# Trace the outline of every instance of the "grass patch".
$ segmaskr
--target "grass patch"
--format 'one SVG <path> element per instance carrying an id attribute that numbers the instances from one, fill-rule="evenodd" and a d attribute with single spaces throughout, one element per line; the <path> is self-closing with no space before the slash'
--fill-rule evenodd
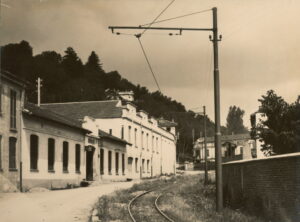
<path id="1" fill-rule="evenodd" d="M 215 184 L 210 184 L 204 187 L 202 178 L 200 181 L 199 175 L 193 175 L 189 176 L 181 176 L 173 177 L 169 180 L 161 179 L 151 180 L 136 184 L 129 189 L 117 191 L 110 195 L 101 196 L 95 207 L 98 211 L 98 216 L 101 221 L 131 221 L 127 208 L 129 201 L 140 193 L 151 189 L 169 187 L 168 190 L 163 191 L 164 195 L 160 198 L 159 207 L 171 218 L 178 222 L 194 222 L 198 221 L 205 222 L 258 222 L 263 221 L 258 218 L 243 214 L 242 212 L 226 208 L 219 215 L 215 210 Z M 141 210 L 146 215 L 151 212 L 151 208 L 147 213 L 147 206 L 152 204 L 153 198 L 145 198 Z"/>

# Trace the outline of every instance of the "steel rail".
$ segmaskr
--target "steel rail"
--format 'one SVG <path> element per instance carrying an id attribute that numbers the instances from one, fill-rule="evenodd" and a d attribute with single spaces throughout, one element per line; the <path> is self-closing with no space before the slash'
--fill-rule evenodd
<path id="1" fill-rule="evenodd" d="M 163 195 L 161 194 L 158 196 L 157 197 L 155 200 L 155 204 L 154 202 L 156 210 L 166 219 L 171 222 L 176 222 L 170 218 L 159 208 L 157 203 L 159 198 Z"/>
<path id="2" fill-rule="evenodd" d="M 132 199 L 130 201 L 127 207 L 127 209 L 131 218 L 133 222 L 137 222 L 136 221 L 131 211 L 131 206 L 134 201 L 140 197 L 148 193 L 153 191 L 154 190 L 151 190 L 144 192 L 136 196 Z"/>

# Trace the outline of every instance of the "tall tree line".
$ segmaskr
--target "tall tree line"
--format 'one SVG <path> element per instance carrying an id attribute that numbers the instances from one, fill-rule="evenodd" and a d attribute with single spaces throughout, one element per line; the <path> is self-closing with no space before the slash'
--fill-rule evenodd
<path id="1" fill-rule="evenodd" d="M 192 112 L 185 109 L 184 105 L 171 98 L 164 95 L 160 91 L 151 92 L 145 87 L 134 84 L 121 76 L 118 71 L 106 72 L 103 70 L 102 63 L 98 55 L 93 50 L 85 63 L 80 59 L 76 52 L 72 47 L 68 47 L 62 55 L 54 51 L 45 51 L 33 56 L 33 49 L 27 41 L 22 41 L 19 43 L 13 43 L 1 47 L 1 68 L 14 74 L 26 80 L 30 83 L 27 89 L 27 96 L 28 100 L 35 103 L 37 98 L 36 93 L 36 79 L 39 77 L 43 79 L 42 96 L 41 100 L 43 103 L 60 102 L 105 100 L 105 89 L 124 91 L 127 90 L 133 90 L 135 97 L 135 103 L 139 109 L 145 110 L 152 116 L 158 118 L 162 117 L 169 120 L 173 120 L 178 123 L 178 131 L 179 139 L 177 143 L 177 153 L 180 159 L 184 160 L 192 156 L 193 137 L 192 132 L 194 130 L 195 139 L 199 137 L 203 131 L 203 116 L 197 116 Z M 214 128 L 214 123 L 208 119 L 207 122 L 207 131 L 208 136 L 213 136 Z"/>

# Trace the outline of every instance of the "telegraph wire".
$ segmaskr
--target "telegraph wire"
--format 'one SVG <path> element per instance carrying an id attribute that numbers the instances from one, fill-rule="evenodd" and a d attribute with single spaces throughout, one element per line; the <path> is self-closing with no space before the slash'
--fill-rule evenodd
<path id="1" fill-rule="evenodd" d="M 175 2 L 175 0 L 172 0 L 159 14 L 148 26 L 147 28 L 151 27 L 158 18 Z M 148 30 L 146 29 L 140 34 L 142 35 Z"/>
<path id="2" fill-rule="evenodd" d="M 139 26 L 144 26 L 160 23 L 167 21 L 173 20 L 181 18 L 186 17 L 197 14 L 203 13 L 209 11 L 213 10 L 211 9 L 208 9 L 200 11 L 187 14 L 179 16 L 174 17 L 161 20 L 146 24 L 141 25 Z"/>
<path id="3" fill-rule="evenodd" d="M 137 35 L 137 38 L 142 50 L 144 56 L 147 62 L 149 68 L 151 72 L 157 86 L 159 90 L 160 93 L 161 91 L 161 90 L 155 75 L 149 60 L 143 46 L 141 41 L 140 38 L 141 35 Z"/>

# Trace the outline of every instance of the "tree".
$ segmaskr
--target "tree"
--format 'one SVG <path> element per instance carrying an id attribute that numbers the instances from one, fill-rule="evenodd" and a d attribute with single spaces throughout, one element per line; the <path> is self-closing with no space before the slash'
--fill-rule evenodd
<path id="1" fill-rule="evenodd" d="M 229 111 L 227 117 L 227 125 L 226 123 L 227 129 L 227 134 L 237 134 L 246 133 L 247 131 L 247 130 L 243 124 L 243 120 L 244 110 L 243 110 L 236 106 L 230 106 Z"/>
<path id="2" fill-rule="evenodd" d="M 88 61 L 86 62 L 85 67 L 87 71 L 95 73 L 102 74 L 104 73 L 104 70 L 102 68 L 102 63 L 101 65 L 100 60 L 97 54 L 96 54 L 93 50 L 88 58 Z"/>
<path id="3" fill-rule="evenodd" d="M 195 119 L 195 113 L 186 111 L 185 107 L 180 103 L 165 95 L 160 92 L 151 92 L 145 87 L 136 85 L 124 78 L 116 71 L 106 73 L 102 67 L 101 61 L 96 53 L 92 52 L 84 65 L 72 47 L 67 48 L 63 57 L 58 53 L 54 51 L 46 51 L 34 56 L 32 54 L 32 48 L 28 42 L 24 41 L 20 43 L 6 45 L 1 48 L 2 55 L 2 67 L 16 75 L 24 77 L 30 83 L 30 87 L 27 87 L 26 91 L 29 101 L 36 102 L 36 78 L 40 76 L 43 80 L 42 94 L 42 102 L 64 102 L 77 101 L 100 100 L 105 99 L 105 96 L 111 91 L 115 92 L 133 90 L 135 97 L 134 103 L 139 111 L 141 109 L 149 113 L 149 115 L 156 118 L 163 117 L 168 120 L 173 120 L 178 123 L 179 138 L 177 142 L 177 146 L 178 154 L 183 154 L 183 160 L 192 155 L 193 140 L 191 132 L 193 128 L 196 136 L 199 137 L 203 131 L 203 117 L 199 116 Z M 207 122 L 207 136 L 212 136 L 214 133 L 214 123 L 208 119 Z"/>
<path id="4" fill-rule="evenodd" d="M 299 136 L 300 128 L 300 110 L 299 99 L 294 103 L 290 105 L 281 97 L 276 94 L 273 90 L 269 90 L 262 98 L 258 100 L 261 104 L 259 108 L 259 113 L 261 113 L 264 118 L 258 123 L 256 128 L 252 128 L 253 132 L 255 129 L 256 138 L 263 142 L 262 146 L 262 150 L 268 153 L 277 154 L 281 154 L 295 152 L 300 151 L 300 140 Z"/>
<path id="5" fill-rule="evenodd" d="M 66 50 L 62 60 L 62 66 L 64 69 L 64 70 L 68 77 L 73 78 L 79 78 L 83 77 L 83 66 L 82 62 L 73 48 L 69 47 Z"/>
<path id="6" fill-rule="evenodd" d="M 8 71 L 22 78 L 30 78 L 32 81 L 32 48 L 28 42 L 23 40 L 19 43 L 9 44 L 2 47 L 1 48 L 1 69 Z"/>

